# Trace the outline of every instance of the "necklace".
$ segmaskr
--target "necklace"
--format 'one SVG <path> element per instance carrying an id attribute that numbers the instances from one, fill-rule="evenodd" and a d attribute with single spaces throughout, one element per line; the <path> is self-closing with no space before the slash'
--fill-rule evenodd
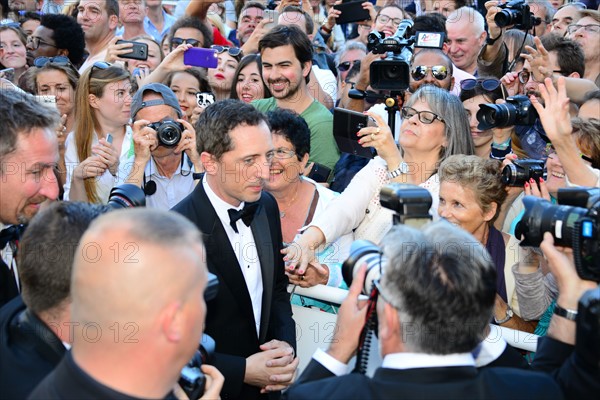
<path id="1" fill-rule="evenodd" d="M 286 216 L 286 212 L 295 201 L 297 197 L 299 191 L 299 187 L 302 183 L 300 180 L 299 182 L 296 186 L 296 190 L 294 195 L 291 200 L 284 209 L 280 210 L 280 218 L 284 218 Z"/>

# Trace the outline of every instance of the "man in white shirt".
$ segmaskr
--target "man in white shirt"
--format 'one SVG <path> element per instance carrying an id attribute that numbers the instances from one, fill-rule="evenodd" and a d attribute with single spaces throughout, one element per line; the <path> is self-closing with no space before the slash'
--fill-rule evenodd
<path id="1" fill-rule="evenodd" d="M 97 61 L 104 61 L 108 47 L 115 35 L 115 31 L 118 25 L 119 17 L 119 5 L 117 0 L 107 0 L 99 2 L 96 0 L 81 0 L 78 7 L 77 21 L 81 26 L 85 35 L 86 49 L 89 54 L 88 57 L 79 69 L 80 75 Z"/>
<path id="2" fill-rule="evenodd" d="M 145 0 L 118 0 L 119 8 L 119 20 L 122 26 L 116 30 L 116 35 L 123 37 L 124 40 L 130 40 L 134 37 L 147 34 L 144 28 L 144 21 L 146 17 L 146 4 Z"/>
<path id="3" fill-rule="evenodd" d="M 346 299 L 339 310 L 336 332 L 327 351 L 318 350 L 298 381 L 286 393 L 288 399 L 308 398 L 318 392 L 319 398 L 336 399 L 356 398 L 365 399 L 396 398 L 459 398 L 472 397 L 475 392 L 478 398 L 500 397 L 505 398 L 562 398 L 559 387 L 548 375 L 509 368 L 477 370 L 472 352 L 478 345 L 491 318 L 496 290 L 495 267 L 484 247 L 470 234 L 444 221 L 429 224 L 423 231 L 404 225 L 396 225 L 382 241 L 382 277 L 372 283 L 377 289 L 376 306 L 379 348 L 383 361 L 372 378 L 356 373 L 349 374 L 348 364 L 358 347 L 367 312 L 372 307 L 358 297 L 365 284 L 366 268 L 359 259 L 355 268 L 359 268 Z M 369 292 L 372 285 L 370 281 L 366 285 Z"/>
<path id="4" fill-rule="evenodd" d="M 158 43 L 162 43 L 162 40 L 169 31 L 176 19 L 175 17 L 165 12 L 162 6 L 162 0 L 146 0 L 146 4 L 147 8 L 146 13 L 147 15 L 144 20 L 144 28 L 146 33 L 153 37 Z M 182 4 L 182 1 L 177 2 Z"/>

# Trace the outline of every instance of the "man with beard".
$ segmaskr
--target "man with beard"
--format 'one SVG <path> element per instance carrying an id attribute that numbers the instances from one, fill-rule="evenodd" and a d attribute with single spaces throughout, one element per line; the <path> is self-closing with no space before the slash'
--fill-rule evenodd
<path id="1" fill-rule="evenodd" d="M 59 116 L 57 112 L 39 105 L 32 96 L 9 90 L 2 90 L 0 94 L 0 119 L 2 126 L 0 133 L 0 178 L 2 183 L 0 187 L 0 251 L 2 258 L 0 262 L 0 306 L 18 295 L 20 287 L 15 256 L 18 240 L 25 224 L 37 213 L 43 203 L 49 200 L 55 200 L 58 196 L 58 184 L 54 173 L 59 157 L 55 128 L 59 122 Z"/>
<path id="2" fill-rule="evenodd" d="M 105 59 L 108 47 L 115 35 L 119 17 L 119 5 L 117 0 L 107 0 L 100 2 L 96 0 L 81 0 L 78 7 L 77 21 L 81 26 L 85 34 L 86 50 L 90 54 L 78 71 L 82 73 L 97 61 L 102 61 Z"/>
<path id="3" fill-rule="evenodd" d="M 142 35 L 146 34 L 144 27 L 144 19 L 146 16 L 146 7 L 145 0 L 118 0 L 119 8 L 119 19 L 122 25 L 123 26 L 116 30 L 116 35 L 121 37 L 126 40 Z"/>
<path id="4" fill-rule="evenodd" d="M 312 63 L 312 45 L 307 35 L 295 26 L 279 26 L 275 27 L 259 41 L 259 51 L 261 55 L 263 79 L 274 97 L 254 101 L 253 104 L 259 111 L 266 112 L 278 107 L 290 109 L 299 114 L 308 123 L 311 133 L 310 162 L 318 163 L 333 169 L 339 157 L 339 152 L 333 136 L 333 118 L 331 113 L 311 95 L 308 86 Z"/>

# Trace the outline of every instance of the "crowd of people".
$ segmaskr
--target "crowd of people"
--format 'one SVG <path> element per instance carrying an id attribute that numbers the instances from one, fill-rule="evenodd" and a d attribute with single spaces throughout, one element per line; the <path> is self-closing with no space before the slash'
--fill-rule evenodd
<path id="1" fill-rule="evenodd" d="M 525 2 L 437 0 L 383 0 L 358 2 L 363 20 L 356 19 L 340 0 L 179 1 L 174 5 L 158 0 L 0 0 L 0 252 L 0 398 L 182 398 L 185 394 L 177 383 L 181 369 L 193 357 L 204 332 L 216 340 L 212 364 L 201 366 L 207 378 L 204 398 L 309 398 L 493 397 L 530 398 L 593 397 L 600 389 L 600 352 L 582 347 L 600 338 L 599 326 L 583 331 L 582 303 L 599 284 L 582 274 L 577 254 L 556 244 L 547 232 L 538 248 L 520 246 L 526 198 L 556 203 L 562 188 L 600 188 L 600 7 L 597 1 L 530 0 Z M 327 350 L 319 350 L 300 377 L 293 306 L 339 314 L 335 338 Z M 359 238 L 380 246 L 386 273 L 373 284 L 378 295 L 376 308 L 358 297 L 366 274 L 361 268 L 351 284 L 343 279 L 342 265 Z M 395 224 L 397 211 L 384 207 L 379 194 L 389 183 L 422 189 L 430 198 L 430 224 L 421 230 Z M 373 377 L 345 376 L 367 315 L 376 314 L 382 364 Z M 489 323 L 539 335 L 537 352 L 527 354 L 490 338 Z M 346 110 L 369 121 L 344 135 L 366 150 L 361 156 L 340 152 L 333 121 Z M 138 190 L 147 208 L 114 211 L 109 202 L 115 186 Z M 293 292 L 320 285 L 347 290 L 348 296 L 341 306 Z M 542 166 L 544 172 L 508 186 L 502 171 L 518 168 L 522 160 Z M 191 66 L 193 49 L 206 49 L 215 67 Z M 442 38 L 438 47 L 412 43 L 415 32 Z M 218 293 L 208 296 L 212 274 L 218 279 Z M 383 37 L 396 43 L 382 52 Z"/>

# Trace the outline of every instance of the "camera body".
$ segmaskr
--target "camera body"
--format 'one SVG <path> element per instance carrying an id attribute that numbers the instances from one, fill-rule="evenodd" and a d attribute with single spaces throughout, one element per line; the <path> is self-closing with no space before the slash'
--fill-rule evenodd
<path id="1" fill-rule="evenodd" d="M 541 24 L 541 19 L 534 16 L 530 9 L 530 7 L 525 0 L 515 0 L 507 3 L 498 5 L 502 10 L 495 15 L 494 21 L 499 28 L 502 28 L 513 25 L 517 29 L 527 31 L 533 28 L 533 27 Z"/>
<path id="2" fill-rule="evenodd" d="M 414 47 L 433 48 L 442 48 L 443 44 L 443 34 L 430 32 L 418 32 L 412 36 L 413 21 L 409 20 L 403 20 L 398 27 L 397 30 L 393 36 L 386 38 L 383 33 L 375 31 L 370 33 L 367 39 L 367 47 L 369 51 L 375 54 L 384 54 L 388 53 L 388 56 L 384 59 L 374 61 L 370 67 L 370 71 L 371 87 L 376 90 L 383 90 L 398 91 L 407 89 L 409 86 L 410 74 L 410 64 Z"/>
<path id="3" fill-rule="evenodd" d="M 555 245 L 572 248 L 575 261 L 575 266 L 579 276 L 583 279 L 600 282 L 600 240 L 599 236 L 600 218 L 600 188 L 563 188 L 558 191 L 558 205 L 554 205 L 549 201 L 530 196 L 526 196 L 523 200 L 525 212 L 521 220 L 517 225 L 515 231 L 515 237 L 524 236 L 520 246 L 539 247 L 545 232 L 550 232 L 554 238 Z"/>
<path id="4" fill-rule="evenodd" d="M 506 98 L 506 103 L 502 104 L 480 104 L 477 112 L 476 117 L 479 122 L 478 129 L 485 130 L 498 127 L 507 127 L 517 125 L 523 125 L 532 126 L 538 118 L 537 112 L 531 103 L 530 99 L 524 95 L 517 95 Z"/>
<path id="5" fill-rule="evenodd" d="M 505 166 L 502 171 L 502 181 L 505 185 L 513 187 L 522 187 L 525 183 L 531 179 L 533 179 L 537 182 L 539 182 L 540 178 L 546 178 L 545 163 L 543 160 L 529 159 L 523 159 L 521 160 L 515 160 L 510 164 Z"/>
<path id="6" fill-rule="evenodd" d="M 182 134 L 185 129 L 182 124 L 171 119 L 165 119 L 165 120 L 149 124 L 148 127 L 156 131 L 158 138 L 160 144 L 166 147 L 173 147 L 177 145 L 181 140 Z"/>
<path id="7" fill-rule="evenodd" d="M 415 185 L 393 183 L 383 187 L 380 192 L 380 203 L 384 207 L 394 211 L 393 224 L 406 224 L 416 228 L 420 228 L 433 219 L 429 213 L 432 203 L 432 197 L 428 190 Z M 342 266 L 342 274 L 345 282 L 350 286 L 361 265 L 367 264 L 367 272 L 363 289 L 363 294 L 369 295 L 373 286 L 373 281 L 379 279 L 383 274 L 384 270 L 385 258 L 380 248 L 372 242 L 365 240 L 358 240 L 352 243 L 349 257 L 344 262 Z"/>

